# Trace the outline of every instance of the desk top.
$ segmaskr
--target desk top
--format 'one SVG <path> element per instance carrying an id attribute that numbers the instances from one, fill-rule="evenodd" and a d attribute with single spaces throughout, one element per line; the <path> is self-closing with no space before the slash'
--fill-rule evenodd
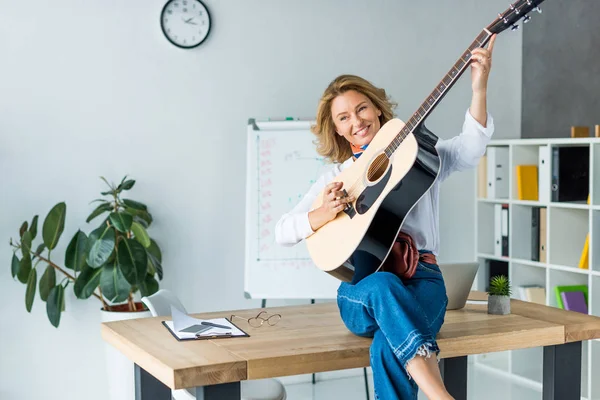
<path id="1" fill-rule="evenodd" d="M 268 313 L 280 313 L 282 318 L 277 325 L 253 328 L 241 319 L 234 321 L 252 337 L 207 340 L 177 341 L 160 322 L 171 317 L 145 318 L 103 323 L 101 329 L 103 338 L 170 388 L 177 389 L 243 380 L 311 373 L 368 366 L 371 339 L 359 337 L 348 331 L 341 319 L 336 302 L 267 308 Z M 464 309 L 447 311 L 444 324 L 437 338 L 441 358 L 560 344 L 569 342 L 600 338 L 600 318 L 537 304 L 511 299 L 511 315 L 487 315 L 487 304 L 468 304 Z M 248 318 L 257 315 L 260 309 L 247 309 L 191 315 L 198 318 L 228 317 L 232 314 Z M 470 298 L 479 299 L 486 294 L 472 292 Z"/>

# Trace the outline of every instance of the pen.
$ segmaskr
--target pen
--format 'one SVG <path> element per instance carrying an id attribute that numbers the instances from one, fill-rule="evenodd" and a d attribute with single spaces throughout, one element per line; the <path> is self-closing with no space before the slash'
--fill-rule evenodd
<path id="1" fill-rule="evenodd" d="M 230 327 L 223 325 L 213 323 L 204 321 L 200 323 L 203 325 L 209 326 L 226 329 L 230 329 Z"/>
<path id="2" fill-rule="evenodd" d="M 208 336 L 200 334 L 196 335 L 196 337 L 200 337 L 209 339 L 210 338 L 216 338 L 224 336 L 229 336 L 233 335 L 229 332 L 225 333 L 219 334 L 209 335 Z"/>

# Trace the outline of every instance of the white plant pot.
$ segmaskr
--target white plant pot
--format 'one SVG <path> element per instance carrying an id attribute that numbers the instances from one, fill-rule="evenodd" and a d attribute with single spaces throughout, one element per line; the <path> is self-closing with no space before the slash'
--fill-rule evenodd
<path id="1" fill-rule="evenodd" d="M 113 346 L 105 342 L 105 364 L 108 382 L 109 396 L 109 400 L 130 400 L 135 399 L 134 363 Z M 101 309 L 101 322 L 108 322 L 149 317 L 152 315 L 149 310 L 133 312 L 107 311 Z"/>
<path id="2" fill-rule="evenodd" d="M 503 296 L 489 295 L 488 298 L 488 313 L 498 315 L 505 315 L 510 314 L 510 296 Z"/>

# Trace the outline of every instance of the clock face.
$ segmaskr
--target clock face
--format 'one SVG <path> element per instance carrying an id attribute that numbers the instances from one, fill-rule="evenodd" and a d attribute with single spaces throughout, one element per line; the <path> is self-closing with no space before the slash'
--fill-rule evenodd
<path id="1" fill-rule="evenodd" d="M 209 33 L 211 24 L 209 12 L 205 5 L 199 0 L 170 0 L 164 5 L 161 15 L 161 26 L 164 34 L 171 43 L 182 48 L 192 48 L 197 46 L 205 40 Z"/>

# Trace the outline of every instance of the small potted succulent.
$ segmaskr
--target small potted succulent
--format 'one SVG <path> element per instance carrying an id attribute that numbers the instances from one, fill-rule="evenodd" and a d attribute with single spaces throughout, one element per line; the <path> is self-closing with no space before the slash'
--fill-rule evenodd
<path id="1" fill-rule="evenodd" d="M 490 288 L 488 292 L 489 295 L 488 300 L 488 314 L 503 315 L 510 314 L 510 296 L 512 292 L 510 283 L 507 277 L 503 275 L 493 276 L 490 282 Z"/>

